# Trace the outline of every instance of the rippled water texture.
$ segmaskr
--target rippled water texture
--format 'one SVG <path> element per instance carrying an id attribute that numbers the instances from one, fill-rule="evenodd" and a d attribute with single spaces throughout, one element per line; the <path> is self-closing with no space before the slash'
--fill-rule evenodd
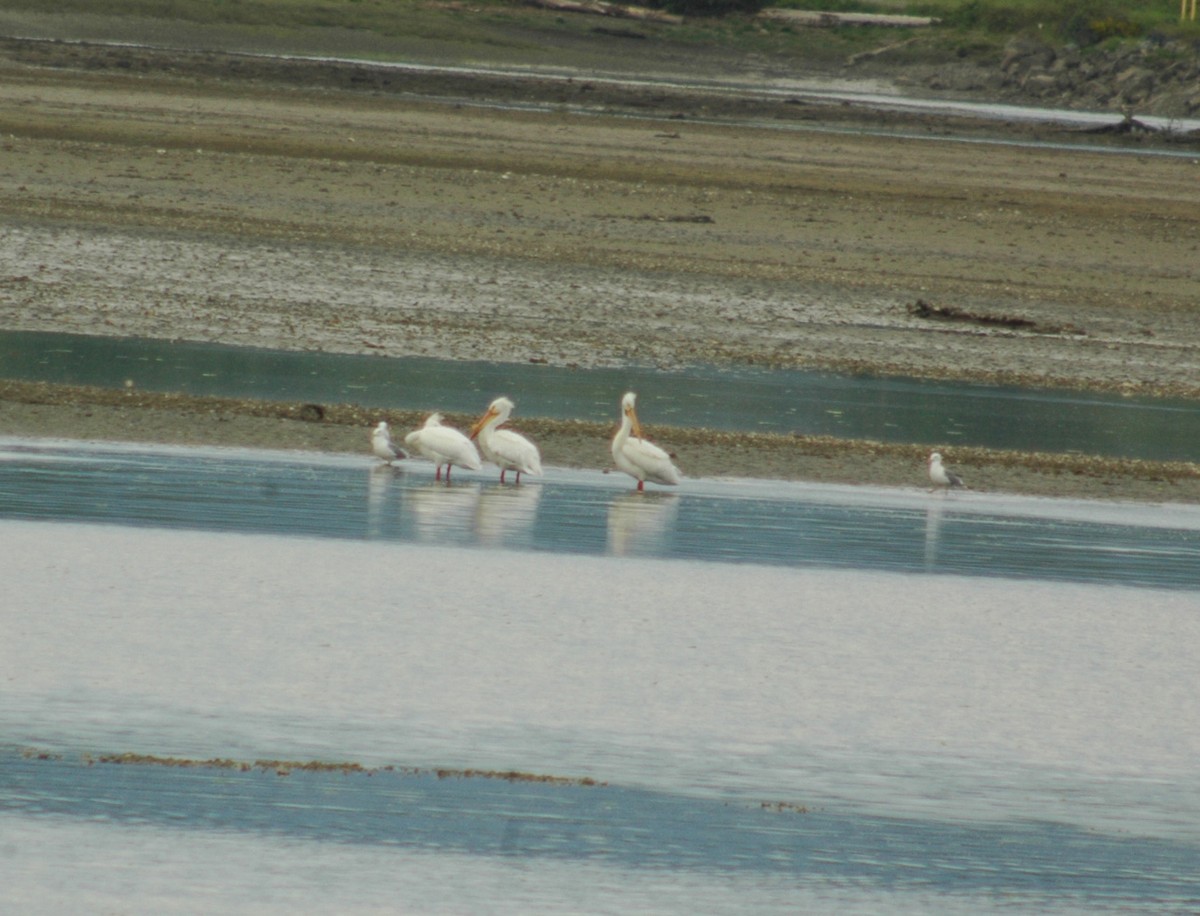
<path id="1" fill-rule="evenodd" d="M 0 464 L 5 601 L 0 604 L 0 879 L 17 907 L 61 912 L 134 906 L 169 912 L 295 910 L 774 912 L 1187 911 L 1200 905 L 1200 726 L 1193 661 L 1200 634 L 1200 587 L 1195 578 L 1199 522 L 1191 509 L 787 485 L 774 493 L 753 481 L 689 481 L 675 494 L 632 497 L 621 477 L 549 469 L 543 481 L 501 488 L 488 474 L 430 487 L 430 465 L 381 472 L 368 458 L 5 441 Z M 308 772 L 283 765 L 226 769 L 104 763 L 100 755 L 125 752 L 195 759 L 346 761 L 394 769 Z M 433 774 L 437 767 L 552 774 L 569 781 L 545 784 Z"/>

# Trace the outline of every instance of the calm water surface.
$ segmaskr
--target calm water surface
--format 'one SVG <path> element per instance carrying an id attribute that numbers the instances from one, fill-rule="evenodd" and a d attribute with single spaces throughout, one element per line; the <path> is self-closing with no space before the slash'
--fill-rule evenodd
<path id="1" fill-rule="evenodd" d="M 455 912 L 992 912 L 1185 912 L 1200 906 L 1200 704 L 1190 683 L 1200 626 L 1200 515 L 1193 507 L 1109 504 L 746 481 L 688 481 L 676 491 L 634 494 L 624 476 L 549 468 L 544 479 L 502 488 L 491 471 L 434 484 L 428 462 L 385 468 L 367 457 L 8 440 L 0 442 L 0 523 L 7 599 L 0 608 L 0 879 L 18 909 L 57 912 L 149 906 L 157 912 L 333 910 Z M 245 760 L 249 768 L 103 763 L 102 754 Z M 434 773 L 440 767 L 553 774 L 567 781 L 530 782 Z M 258 759 L 363 763 L 371 772 L 251 765 Z"/>
<path id="2" fill-rule="evenodd" d="M 665 489 L 638 494 L 624 475 L 552 469 L 543 480 L 502 487 L 491 469 L 475 474 L 458 470 L 451 486 L 432 480 L 430 463 L 410 460 L 391 467 L 369 459 L 233 450 L 201 450 L 8 440 L 0 456 L 0 518 L 49 519 L 472 546 L 599 555 L 609 554 L 802 567 L 830 567 L 1115 583 L 1189 589 L 1200 587 L 1200 508 L 1095 507 L 1086 503 L 849 487 L 824 487 L 769 481 L 689 481 L 677 492 Z"/>
<path id="3" fill-rule="evenodd" d="M 129 380 L 145 390 L 382 407 L 479 413 L 499 393 L 515 398 L 520 415 L 611 421 L 624 390 L 639 390 L 642 418 L 652 423 L 734 430 L 813 434 L 896 442 L 973 445 L 1050 452 L 1077 451 L 1092 454 L 1164 460 L 1195 460 L 1200 439 L 1200 403 L 1075 392 L 793 371 L 693 368 L 669 372 L 647 367 L 581 370 L 529 364 L 503 364 L 266 350 L 199 343 L 0 331 L 0 377 L 119 388 Z"/>
<path id="4" fill-rule="evenodd" d="M 906 896 L 922 897 L 933 911 L 1012 906 L 1054 911 L 1169 911 L 1200 904 L 1200 880 L 1193 870 L 1197 847 L 1191 843 L 1127 838 L 1038 821 L 1021 824 L 957 823 L 792 808 L 614 786 L 567 786 L 424 774 L 278 772 L 97 764 L 72 760 L 30 761 L 8 752 L 0 757 L 7 788 L 0 795 L 0 823 L 109 825 L 159 832 L 166 849 L 200 831 L 284 851 L 294 842 L 334 847 L 333 857 L 393 853 L 388 866 L 407 875 L 406 858 L 416 855 L 455 859 L 463 870 L 454 887 L 424 904 L 437 911 L 456 911 L 487 863 L 520 863 L 537 870 L 582 864 L 607 875 L 608 890 L 593 878 L 569 895 L 552 879 L 539 902 L 506 898 L 473 901 L 491 911 L 514 912 L 526 904 L 555 911 L 569 899 L 586 911 L 640 910 L 635 890 L 649 875 L 676 886 L 675 913 L 702 903 L 693 882 L 757 884 L 757 910 L 782 911 L 811 897 L 830 905 L 866 902 L 903 909 Z M 343 908 L 375 903 L 390 882 L 375 874 L 350 889 L 332 874 Z M 614 894 L 610 884 L 627 882 L 627 892 Z"/>

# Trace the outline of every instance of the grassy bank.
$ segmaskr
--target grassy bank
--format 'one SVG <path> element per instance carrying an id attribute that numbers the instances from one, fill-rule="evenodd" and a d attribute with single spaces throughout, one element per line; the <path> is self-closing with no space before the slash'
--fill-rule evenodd
<path id="1" fill-rule="evenodd" d="M 850 53 L 897 35 L 894 29 L 858 26 L 814 29 L 757 19 L 749 12 L 732 11 L 722 16 L 699 14 L 736 6 L 749 11 L 760 5 L 789 9 L 870 12 L 936 17 L 938 26 L 903 36 L 907 53 L 964 57 L 996 50 L 1017 35 L 1028 35 L 1052 45 L 1092 46 L 1148 39 L 1160 41 L 1200 38 L 1200 23 L 1179 21 L 1179 7 L 1171 0 L 1143 0 L 1123 3 L 1109 0 L 844 0 L 644 0 L 644 5 L 663 7 L 686 14 L 682 24 L 669 24 L 563 13 L 511 0 L 478 0 L 469 6 L 424 0 L 56 0 L 54 14 L 170 20 L 208 26 L 236 26 L 277 34 L 310 29 L 342 29 L 362 32 L 388 39 L 463 42 L 487 45 L 569 39 L 573 34 L 605 32 L 615 40 L 654 39 L 699 47 L 719 47 L 726 51 L 823 57 Z M 0 0 L 0 11 L 46 12 L 45 0 Z"/>

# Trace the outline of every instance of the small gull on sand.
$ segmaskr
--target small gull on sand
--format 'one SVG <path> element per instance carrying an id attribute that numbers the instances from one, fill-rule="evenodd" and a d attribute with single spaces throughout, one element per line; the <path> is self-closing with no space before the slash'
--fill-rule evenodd
<path id="1" fill-rule="evenodd" d="M 385 462 L 390 463 L 395 460 L 406 458 L 406 453 L 395 445 L 392 441 L 387 421 L 380 421 L 373 431 L 372 436 L 372 449 L 374 454 Z"/>
<path id="2" fill-rule="evenodd" d="M 963 480 L 959 475 L 944 468 L 942 462 L 942 455 L 936 451 L 930 454 L 928 461 L 928 475 L 935 488 L 967 488 Z"/>

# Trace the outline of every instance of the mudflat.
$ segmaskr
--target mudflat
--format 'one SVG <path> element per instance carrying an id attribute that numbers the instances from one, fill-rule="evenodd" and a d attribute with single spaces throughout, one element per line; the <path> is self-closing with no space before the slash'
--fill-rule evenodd
<path id="1" fill-rule="evenodd" d="M 732 104 L 726 95 L 656 88 L 616 90 L 579 81 L 442 78 L 380 72 L 364 65 L 257 64 L 218 54 L 51 48 L 17 42 L 0 47 L 0 216 L 0 327 L 160 337 L 276 347 L 567 365 L 755 364 L 1097 389 L 1158 396 L 1200 398 L 1200 156 L 1140 153 L 1064 130 L 842 111 L 781 101 Z M 0 391 L 0 433 L 251 443 L 366 450 L 366 426 L 381 413 L 329 410 L 318 424 L 300 417 L 295 407 L 5 383 Z M 718 436 L 696 430 L 660 430 L 685 472 L 921 484 L 923 449 L 791 437 Z M 1200 471 L 1194 463 L 1162 464 L 958 449 L 949 456 L 983 488 L 1072 495 L 1197 501 Z M 541 437 L 546 464 L 603 464 L 608 430 L 525 418 Z"/>

